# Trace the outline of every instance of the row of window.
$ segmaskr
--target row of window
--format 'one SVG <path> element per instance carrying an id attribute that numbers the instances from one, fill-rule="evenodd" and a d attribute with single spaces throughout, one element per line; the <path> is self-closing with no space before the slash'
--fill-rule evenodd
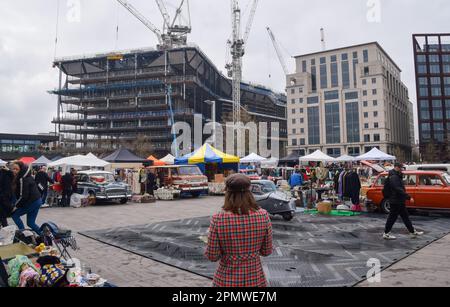
<path id="1" fill-rule="evenodd" d="M 441 55 L 435 54 L 431 54 L 427 56 L 428 55 L 417 55 L 417 62 L 420 63 L 427 63 L 427 58 L 429 63 L 440 63 L 442 59 L 442 63 L 450 63 L 450 54 L 444 54 L 440 56 Z"/>
<path id="2" fill-rule="evenodd" d="M 433 139 L 439 142 L 443 142 L 445 140 L 446 128 L 445 130 L 446 126 L 443 122 L 435 122 L 431 123 L 422 123 L 420 126 L 422 139 L 425 140 L 431 140 L 433 135 Z"/>
<path id="3" fill-rule="evenodd" d="M 450 74 L 450 63 L 448 64 L 446 64 L 442 65 L 442 70 L 440 64 L 434 64 L 428 65 L 422 64 L 418 64 L 417 67 L 418 74 Z"/>

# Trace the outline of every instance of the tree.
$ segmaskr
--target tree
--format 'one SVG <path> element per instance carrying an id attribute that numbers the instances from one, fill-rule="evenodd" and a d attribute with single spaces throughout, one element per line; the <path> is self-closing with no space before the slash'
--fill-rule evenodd
<path id="1" fill-rule="evenodd" d="M 153 151 L 154 149 L 151 142 L 151 138 L 150 137 L 143 134 L 139 134 L 135 139 L 131 140 L 122 140 L 121 145 L 126 148 L 132 151 L 137 155 L 143 158 L 147 158 Z"/>
<path id="2" fill-rule="evenodd" d="M 439 161 L 438 153 L 436 144 L 435 144 L 434 140 L 431 140 L 430 142 L 426 144 L 423 150 L 422 156 L 422 160 L 425 162 L 432 163 L 438 161 Z"/>
<path id="3" fill-rule="evenodd" d="M 407 162 L 406 159 L 406 155 L 404 150 L 402 150 L 400 146 L 395 146 L 394 149 L 394 155 L 397 159 L 398 161 L 402 163 Z"/>

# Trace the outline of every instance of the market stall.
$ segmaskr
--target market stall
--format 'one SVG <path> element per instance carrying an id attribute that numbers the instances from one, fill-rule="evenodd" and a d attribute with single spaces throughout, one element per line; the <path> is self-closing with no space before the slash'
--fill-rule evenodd
<path id="1" fill-rule="evenodd" d="M 44 156 L 42 156 L 35 161 L 30 164 L 33 166 L 38 166 L 36 167 L 46 166 L 51 163 L 53 162 Z"/>
<path id="2" fill-rule="evenodd" d="M 125 148 L 121 148 L 116 151 L 103 159 L 105 161 L 111 164 L 107 166 L 106 170 L 112 171 L 120 169 L 131 170 L 136 170 L 140 169 L 147 160 L 143 159 L 144 158 L 139 157 L 127 149 Z"/>
<path id="3" fill-rule="evenodd" d="M 347 155 L 343 155 L 340 157 L 335 159 L 337 163 L 338 162 L 344 162 L 351 163 L 356 161 L 355 158 L 356 157 L 352 157 Z"/>
<path id="4" fill-rule="evenodd" d="M 295 153 L 292 153 L 286 157 L 283 158 L 279 160 L 279 163 L 282 165 L 286 166 L 293 167 L 297 165 L 298 165 L 300 157 L 299 155 Z"/>
<path id="5" fill-rule="evenodd" d="M 173 155 L 169 154 L 168 155 L 161 159 L 160 160 L 160 161 L 165 163 L 167 165 L 174 165 L 175 163 L 175 157 Z"/>
<path id="6" fill-rule="evenodd" d="M 367 153 L 355 158 L 356 161 L 395 161 L 396 157 L 385 153 L 377 148 L 373 148 L 372 150 Z"/>
<path id="7" fill-rule="evenodd" d="M 210 191 L 214 191 L 219 194 L 223 193 L 225 187 L 224 182 L 224 178 L 227 177 L 230 172 L 238 172 L 238 169 L 240 158 L 238 157 L 226 154 L 220 151 L 208 144 L 206 144 L 192 153 L 180 158 L 175 158 L 175 165 L 197 165 L 206 176 L 207 176 L 210 183 Z"/>
<path id="8" fill-rule="evenodd" d="M 71 168 L 100 168 L 104 169 L 106 167 L 110 165 L 110 163 L 105 161 L 98 158 L 93 155 L 77 155 L 69 157 L 63 158 L 51 163 L 47 166 L 52 167 L 58 167 L 63 168 L 63 171 L 67 171 Z"/>
<path id="9" fill-rule="evenodd" d="M 251 153 L 251 154 L 245 157 L 240 159 L 240 163 L 243 164 L 260 164 L 263 162 L 267 161 L 267 159 L 258 155 L 255 153 Z"/>
<path id="10" fill-rule="evenodd" d="M 166 164 L 166 163 L 158 159 L 152 155 L 147 158 L 147 161 L 151 161 L 154 167 L 155 166 L 165 166 Z"/>

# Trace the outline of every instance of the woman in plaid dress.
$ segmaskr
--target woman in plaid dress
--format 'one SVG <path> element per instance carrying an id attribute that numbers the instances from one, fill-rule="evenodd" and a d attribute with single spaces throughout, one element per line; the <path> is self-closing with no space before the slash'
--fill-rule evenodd
<path id="1" fill-rule="evenodd" d="M 207 247 L 205 255 L 212 262 L 221 261 L 214 277 L 213 284 L 216 287 L 266 287 L 267 283 L 261 262 L 260 256 L 269 256 L 272 252 L 272 228 L 270 218 L 267 211 L 259 208 L 250 190 L 251 182 L 245 175 L 236 174 L 229 177 L 226 182 L 227 189 L 223 211 L 213 216 L 210 226 Z"/>

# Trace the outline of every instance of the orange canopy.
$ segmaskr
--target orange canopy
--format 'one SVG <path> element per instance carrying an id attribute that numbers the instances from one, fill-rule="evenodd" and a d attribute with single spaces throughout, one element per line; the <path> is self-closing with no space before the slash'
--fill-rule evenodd
<path id="1" fill-rule="evenodd" d="M 153 161 L 153 165 L 156 166 L 165 166 L 166 164 L 166 163 L 159 160 L 155 157 L 152 155 L 148 157 L 147 160 L 152 161 Z"/>
<path id="2" fill-rule="evenodd" d="M 32 157 L 22 157 L 19 161 L 25 164 L 25 165 L 29 165 L 36 161 L 36 159 Z"/>

